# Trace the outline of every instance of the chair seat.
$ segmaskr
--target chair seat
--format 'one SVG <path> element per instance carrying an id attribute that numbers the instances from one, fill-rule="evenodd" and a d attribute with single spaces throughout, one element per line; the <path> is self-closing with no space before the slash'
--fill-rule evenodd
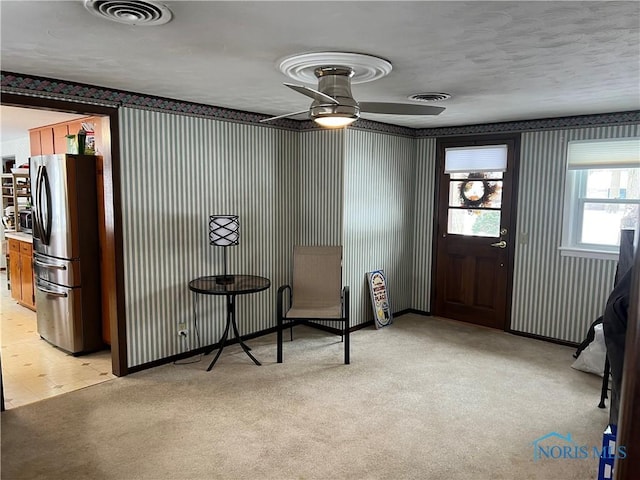
<path id="1" fill-rule="evenodd" d="M 299 318 L 303 318 L 310 319 L 315 318 L 322 319 L 326 318 L 329 319 L 342 319 L 342 305 L 332 305 L 330 306 L 309 306 L 293 307 L 287 312 L 285 317 L 286 319 Z"/>

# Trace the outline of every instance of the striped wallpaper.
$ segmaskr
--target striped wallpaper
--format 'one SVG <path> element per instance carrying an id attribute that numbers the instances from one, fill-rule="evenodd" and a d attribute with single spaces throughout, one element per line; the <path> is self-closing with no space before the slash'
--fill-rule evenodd
<path id="1" fill-rule="evenodd" d="M 412 273 L 412 303 L 411 308 L 427 312 L 431 312 L 431 282 L 433 226 L 435 194 L 436 150 L 436 138 L 423 138 L 417 140 L 417 154 L 415 176 L 415 200 L 414 243 Z"/>
<path id="2" fill-rule="evenodd" d="M 228 248 L 229 272 L 260 274 L 271 279 L 272 289 L 238 298 L 236 309 L 242 334 L 255 332 L 275 325 L 275 287 L 287 280 L 294 239 L 297 232 L 296 217 L 291 215 L 291 206 L 297 204 L 298 164 L 298 138 L 295 132 L 151 111 L 123 108 L 120 115 L 121 128 L 122 200 L 125 294 L 127 325 L 128 365 L 134 366 L 197 348 L 192 309 L 194 299 L 187 286 L 190 279 L 222 272 L 223 250 L 208 244 L 208 216 L 213 213 L 238 214 L 240 222 L 240 245 Z M 199 296 L 198 313 L 201 345 L 214 344 L 221 335 L 225 319 L 224 297 Z M 185 341 L 176 335 L 179 322 L 185 322 L 191 332 Z"/>
<path id="3" fill-rule="evenodd" d="M 640 125 L 623 126 L 597 127 L 524 133 L 522 137 L 517 222 L 518 242 L 515 255 L 513 305 L 511 326 L 513 330 L 569 341 L 578 342 L 583 339 L 590 324 L 603 313 L 605 303 L 612 287 L 617 261 L 560 256 L 559 249 L 562 233 L 563 194 L 565 178 L 567 142 L 572 140 L 640 136 Z"/>
<path id="4" fill-rule="evenodd" d="M 271 290 L 239 298 L 237 308 L 243 335 L 258 332 L 275 326 L 275 291 L 279 285 L 290 282 L 292 249 L 294 244 L 344 244 L 344 280 L 352 289 L 352 326 L 369 321 L 371 314 L 364 273 L 381 267 L 388 275 L 392 310 L 415 309 L 430 311 L 431 257 L 435 178 L 435 138 L 418 139 L 359 129 L 296 131 L 131 108 L 121 108 L 121 173 L 128 363 L 132 367 L 197 348 L 192 295 L 187 288 L 188 280 L 222 271 L 222 249 L 208 245 L 208 216 L 213 213 L 237 213 L 241 222 L 240 246 L 228 248 L 230 272 L 259 274 L 271 278 Z M 612 282 L 616 262 L 560 256 L 557 249 L 560 240 L 565 144 L 570 139 L 640 135 L 638 125 L 531 132 L 523 134 L 517 232 L 528 234 L 528 243 L 516 245 L 512 323 L 514 330 L 570 341 L 581 341 L 587 327 L 600 313 Z M 223 298 L 199 296 L 198 314 L 202 345 L 215 343 L 221 336 L 225 311 Z M 175 332 L 182 321 L 191 332 L 184 341 Z"/>
<path id="5" fill-rule="evenodd" d="M 415 139 L 354 129 L 346 131 L 344 230 L 344 268 L 345 282 L 350 286 L 351 300 L 351 326 L 373 320 L 369 292 L 366 282 L 366 272 L 383 269 L 386 275 L 392 311 L 399 311 L 411 307 L 411 284 L 413 240 L 414 203 Z"/>
<path id="6" fill-rule="evenodd" d="M 297 245 L 340 245 L 342 241 L 344 166 L 344 141 L 345 129 L 337 130 L 319 130 L 300 133 L 299 178 L 299 201 L 291 207 L 299 209 L 296 213 L 299 219 L 299 227 L 296 237 Z"/>

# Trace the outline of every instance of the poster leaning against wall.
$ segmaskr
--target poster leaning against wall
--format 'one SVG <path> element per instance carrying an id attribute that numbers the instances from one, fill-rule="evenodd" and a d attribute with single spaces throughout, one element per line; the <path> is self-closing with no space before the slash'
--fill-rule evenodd
<path id="1" fill-rule="evenodd" d="M 372 272 L 367 273 L 367 280 L 369 287 L 373 310 L 374 322 L 376 329 L 382 328 L 391 325 L 393 320 L 390 306 L 389 295 L 388 295 L 386 278 L 383 270 L 377 270 Z"/>

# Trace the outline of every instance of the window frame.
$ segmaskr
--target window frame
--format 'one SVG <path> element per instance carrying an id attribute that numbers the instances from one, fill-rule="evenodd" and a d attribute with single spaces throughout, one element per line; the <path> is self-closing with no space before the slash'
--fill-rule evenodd
<path id="1" fill-rule="evenodd" d="M 624 165 L 619 165 L 612 163 L 609 169 L 602 165 L 580 169 L 566 169 L 565 190 L 565 196 L 563 216 L 565 220 L 563 223 L 561 244 L 559 248 L 562 256 L 571 256 L 617 260 L 619 253 L 619 245 L 586 243 L 581 239 L 584 222 L 585 206 L 590 203 L 624 205 L 640 205 L 640 199 L 616 198 L 593 198 L 586 195 L 588 176 L 590 171 L 640 168 L 640 163 L 636 166 Z M 636 232 L 640 231 L 637 227 Z"/>

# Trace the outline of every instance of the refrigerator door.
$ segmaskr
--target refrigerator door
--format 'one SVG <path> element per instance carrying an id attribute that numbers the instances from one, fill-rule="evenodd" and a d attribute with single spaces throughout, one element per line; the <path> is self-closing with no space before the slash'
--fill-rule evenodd
<path id="1" fill-rule="evenodd" d="M 48 155 L 32 157 L 30 164 L 30 173 L 32 186 L 33 208 L 33 245 L 35 251 L 57 258 L 76 258 L 80 257 L 79 246 L 79 224 L 78 215 L 79 209 L 83 208 L 82 201 L 78 194 L 78 189 L 83 189 L 86 185 L 95 184 L 95 165 L 90 165 L 93 169 L 79 163 L 91 161 L 85 158 L 69 155 Z M 95 201 L 95 193 L 92 200 Z"/>
<path id="2" fill-rule="evenodd" d="M 64 287 L 47 282 L 39 278 L 36 278 L 37 329 L 40 336 L 49 342 L 71 353 L 81 352 L 83 348 L 82 325 L 80 321 L 81 309 L 81 289 Z"/>
<path id="3" fill-rule="evenodd" d="M 56 258 L 34 252 L 33 264 L 35 276 L 45 281 L 59 285 L 70 287 L 78 287 L 81 285 L 80 260 L 71 260 Z"/>

